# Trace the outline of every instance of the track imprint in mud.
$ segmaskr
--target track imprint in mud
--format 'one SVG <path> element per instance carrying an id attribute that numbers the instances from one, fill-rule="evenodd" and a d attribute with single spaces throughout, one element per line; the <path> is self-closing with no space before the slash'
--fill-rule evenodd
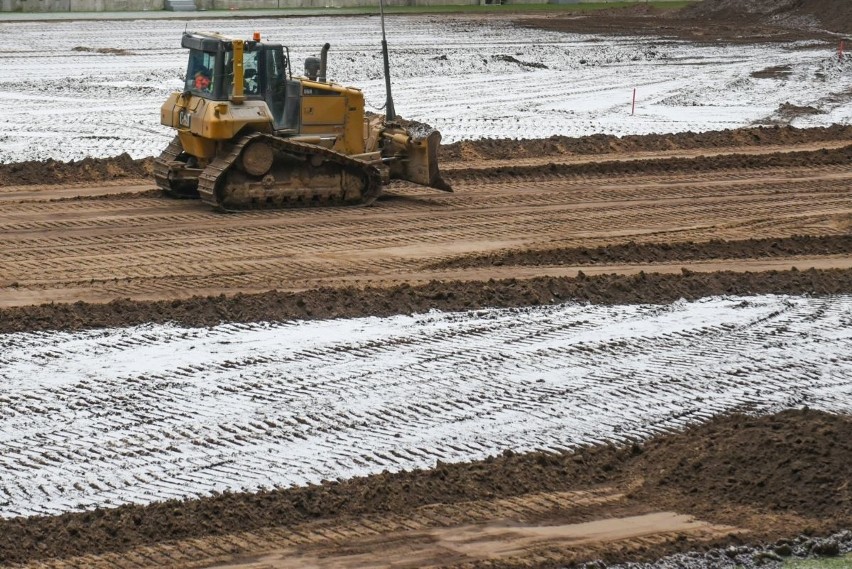
<path id="1" fill-rule="evenodd" d="M 558 450 L 597 442 L 640 439 L 743 406 L 764 411 L 804 404 L 837 412 L 852 412 L 852 297 L 766 297 L 712 299 L 668 305 L 606 306 L 560 305 L 542 308 L 430 314 L 406 317 L 269 324 L 227 324 L 204 330 L 154 325 L 76 333 L 9 334 L 0 337 L 0 430 L 6 451 L 0 460 L 0 515 L 12 517 L 203 495 L 215 490 L 243 490 L 303 484 L 373 473 L 481 458 L 506 450 Z"/>
<path id="2" fill-rule="evenodd" d="M 276 290 L 285 291 L 372 284 L 384 286 L 444 280 L 486 280 L 493 278 L 560 276 L 548 271 L 495 271 L 489 265 L 451 272 L 435 269 L 442 261 L 499 250 L 596 248 L 627 243 L 700 242 L 711 240 L 782 239 L 804 234 L 839 238 L 852 230 L 852 197 L 847 189 L 852 178 L 852 155 L 847 147 L 801 152 L 588 163 L 496 167 L 481 163 L 449 173 L 458 192 L 451 194 L 396 184 L 373 207 L 356 209 L 336 208 L 251 212 L 230 216 L 216 215 L 201 203 L 153 196 L 136 183 L 117 196 L 113 183 L 80 188 L 75 201 L 73 188 L 28 190 L 25 185 L 0 192 L 0 306 L 24 306 L 50 302 L 107 302 L 119 298 L 150 301 Z M 752 270 L 848 267 L 848 258 L 801 259 L 760 268 L 720 264 L 717 269 Z M 811 251 L 804 256 L 846 255 L 846 249 L 829 247 L 815 255 L 815 248 L 793 247 L 788 255 Z"/>
<path id="3" fill-rule="evenodd" d="M 262 558 L 265 569 L 287 567 L 306 559 L 334 560 L 336 569 L 410 559 L 414 551 L 420 560 L 413 565 L 453 565 L 498 553 L 500 569 L 528 567 L 531 560 L 562 566 L 604 557 L 608 562 L 658 558 L 669 553 L 717 547 L 702 557 L 690 557 L 699 567 L 718 568 L 718 556 L 747 567 L 762 557 L 759 549 L 742 546 L 743 540 L 775 543 L 775 555 L 830 554 L 852 548 L 852 532 L 828 538 L 790 538 L 803 531 L 825 535 L 848 526 L 852 510 L 852 493 L 847 488 L 848 456 L 852 449 L 851 418 L 802 408 L 759 417 L 738 414 L 717 417 L 672 434 L 657 435 L 643 443 L 583 447 L 572 452 L 507 453 L 481 461 L 453 464 L 439 463 L 432 469 L 380 474 L 311 486 L 252 493 L 226 493 L 196 500 L 164 502 L 48 517 L 0 519 L 0 559 L 59 569 L 99 567 L 133 569 L 170 567 L 188 569 L 224 564 L 229 567 L 254 567 Z"/>

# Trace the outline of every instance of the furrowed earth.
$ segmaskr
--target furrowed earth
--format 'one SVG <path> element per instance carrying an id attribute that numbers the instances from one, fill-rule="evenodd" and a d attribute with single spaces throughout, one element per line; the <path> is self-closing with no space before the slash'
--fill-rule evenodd
<path id="1" fill-rule="evenodd" d="M 555 566 L 598 558 L 608 563 L 630 560 L 652 560 L 671 553 L 753 543 L 783 543 L 802 534 L 829 534 L 849 526 L 852 498 L 848 489 L 848 457 L 852 449 L 852 423 L 849 418 L 805 409 L 758 417 L 735 414 L 626 446 L 590 446 L 568 453 L 510 453 L 469 464 L 439 464 L 433 469 L 371 476 L 313 486 L 247 494 L 227 493 L 189 502 L 169 501 L 147 506 L 130 506 L 54 516 L 0 521 L 0 551 L 6 564 L 53 560 L 49 566 L 175 566 L 284 567 L 299 566 L 335 567 L 456 565 L 498 567 Z"/>
<path id="2" fill-rule="evenodd" d="M 373 206 L 216 214 L 199 201 L 168 199 L 152 183 L 152 157 L 130 156 L 18 160 L 0 165 L 0 567 L 344 568 L 391 567 L 604 567 L 646 561 L 649 567 L 782 567 L 790 559 L 845 556 L 852 550 L 852 208 L 852 130 L 843 114 L 849 98 L 839 93 L 820 110 L 796 100 L 765 121 L 700 132 L 457 138 L 440 149 L 441 170 L 455 192 L 441 193 L 395 181 Z M 677 11 L 640 7 L 573 14 L 473 16 L 462 25 L 474 28 L 489 21 L 560 34 L 645 35 L 726 46 L 797 41 L 828 45 L 849 29 L 846 6 L 831 20 L 819 16 L 840 4 L 826 0 L 753 2 L 705 1 Z M 73 56 L 134 57 L 123 46 L 77 47 Z M 781 62 L 748 72 L 753 80 L 784 82 L 789 69 Z M 841 118 L 835 125 L 801 127 L 798 119 L 822 113 Z M 512 56 L 534 70 L 527 55 Z"/>

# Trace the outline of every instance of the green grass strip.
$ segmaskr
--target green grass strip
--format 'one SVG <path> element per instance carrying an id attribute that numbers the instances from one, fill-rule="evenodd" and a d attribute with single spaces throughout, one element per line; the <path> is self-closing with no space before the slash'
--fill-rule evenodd
<path id="1" fill-rule="evenodd" d="M 852 569 L 852 554 L 834 558 L 825 558 L 802 560 L 788 560 L 783 564 L 783 569 Z"/>

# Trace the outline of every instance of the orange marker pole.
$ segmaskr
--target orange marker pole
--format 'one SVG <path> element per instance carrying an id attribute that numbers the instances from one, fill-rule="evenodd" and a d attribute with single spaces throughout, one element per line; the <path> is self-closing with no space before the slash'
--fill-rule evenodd
<path id="1" fill-rule="evenodd" d="M 840 40 L 838 51 L 838 56 L 841 61 L 843 60 L 844 50 L 844 40 Z"/>

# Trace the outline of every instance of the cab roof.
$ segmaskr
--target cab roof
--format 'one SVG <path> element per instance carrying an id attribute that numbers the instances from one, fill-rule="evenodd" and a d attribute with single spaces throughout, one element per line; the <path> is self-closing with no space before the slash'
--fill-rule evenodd
<path id="1" fill-rule="evenodd" d="M 218 52 L 231 51 L 233 48 L 233 43 L 237 38 L 227 37 L 214 32 L 184 32 L 181 44 L 183 48 L 194 49 L 209 52 Z M 251 40 L 244 40 L 245 48 L 248 52 L 254 50 L 257 45 L 261 43 Z"/>

